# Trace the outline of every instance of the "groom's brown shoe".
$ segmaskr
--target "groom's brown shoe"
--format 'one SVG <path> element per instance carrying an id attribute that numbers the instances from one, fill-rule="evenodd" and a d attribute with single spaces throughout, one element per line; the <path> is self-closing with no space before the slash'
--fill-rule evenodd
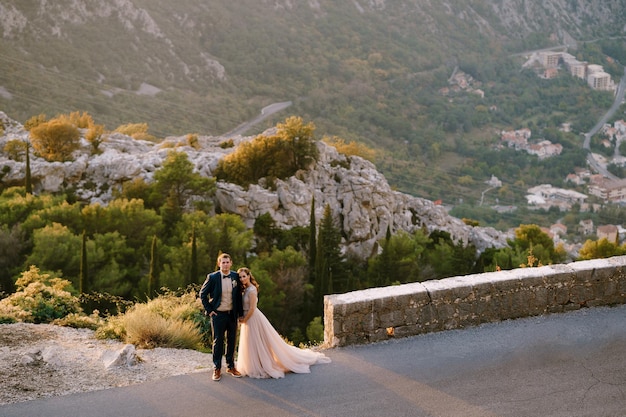
<path id="1" fill-rule="evenodd" d="M 228 369 L 227 372 L 228 373 L 233 376 L 237 378 L 243 377 L 242 376 L 242 375 L 237 369 L 233 367 Z"/>
<path id="2" fill-rule="evenodd" d="M 213 375 L 212 377 L 213 381 L 219 381 L 221 378 L 221 369 L 217 368 L 215 369 L 214 370 Z"/>

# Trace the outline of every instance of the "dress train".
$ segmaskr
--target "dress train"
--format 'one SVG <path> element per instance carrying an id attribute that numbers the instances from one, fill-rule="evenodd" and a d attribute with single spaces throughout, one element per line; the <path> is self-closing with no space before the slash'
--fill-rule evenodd
<path id="1" fill-rule="evenodd" d="M 252 378 L 283 378 L 286 372 L 303 373 L 310 373 L 310 366 L 319 363 L 331 363 L 330 359 L 322 353 L 307 349 L 302 349 L 288 344 L 273 327 L 263 313 L 257 307 L 246 323 L 241 324 L 237 364 L 238 371 Z"/>

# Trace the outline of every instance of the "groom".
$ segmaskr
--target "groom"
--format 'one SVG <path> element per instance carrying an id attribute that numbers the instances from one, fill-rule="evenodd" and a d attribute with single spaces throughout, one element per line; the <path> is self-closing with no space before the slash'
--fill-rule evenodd
<path id="1" fill-rule="evenodd" d="M 208 275 L 200 290 L 200 298 L 205 309 L 205 315 L 210 316 L 213 336 L 212 354 L 214 366 L 213 380 L 218 382 L 221 378 L 222 357 L 224 353 L 224 342 L 226 342 L 226 360 L 228 368 L 227 372 L 238 379 L 242 374 L 235 368 L 234 357 L 238 318 L 243 315 L 243 307 L 241 285 L 238 274 L 231 271 L 232 261 L 230 255 L 223 253 L 218 256 L 217 262 L 219 270 Z"/>

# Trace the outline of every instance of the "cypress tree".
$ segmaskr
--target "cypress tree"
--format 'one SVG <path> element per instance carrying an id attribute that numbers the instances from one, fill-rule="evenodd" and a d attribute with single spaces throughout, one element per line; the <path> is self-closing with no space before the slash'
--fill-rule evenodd
<path id="1" fill-rule="evenodd" d="M 81 294 L 86 292 L 87 290 L 86 286 L 88 281 L 88 270 L 87 259 L 86 240 L 87 242 L 86 234 L 86 230 L 83 230 L 82 234 L 81 255 L 80 259 L 79 282 L 79 291 Z"/>
<path id="2" fill-rule="evenodd" d="M 197 250 L 197 246 L 195 228 L 195 223 L 192 229 L 191 255 L 190 275 L 188 284 L 194 284 L 198 278 L 198 265 Z"/>
<path id="3" fill-rule="evenodd" d="M 27 194 L 32 194 L 32 181 L 31 177 L 30 156 L 30 145 L 27 141 L 25 144 L 26 150 L 26 169 L 25 186 L 25 190 Z"/>
<path id="4" fill-rule="evenodd" d="M 315 278 L 316 254 L 317 249 L 316 236 L 316 227 L 315 204 L 315 197 L 313 196 L 311 204 L 310 216 L 309 237 L 309 282 L 313 285 Z"/>
<path id="5" fill-rule="evenodd" d="M 320 226 L 317 241 L 317 245 L 314 293 L 315 291 L 314 306 L 314 311 L 319 314 L 323 313 L 323 298 L 325 294 L 331 294 L 337 286 L 336 283 L 342 278 L 343 270 L 343 259 L 340 248 L 341 237 L 341 233 L 334 225 L 330 205 L 326 205 Z"/>
<path id="6" fill-rule="evenodd" d="M 156 264 L 157 252 L 156 254 L 157 246 L 157 238 L 155 234 L 153 236 L 151 247 L 150 258 L 150 265 L 148 277 L 148 296 L 151 297 L 156 291 L 157 284 L 156 271 Z"/>

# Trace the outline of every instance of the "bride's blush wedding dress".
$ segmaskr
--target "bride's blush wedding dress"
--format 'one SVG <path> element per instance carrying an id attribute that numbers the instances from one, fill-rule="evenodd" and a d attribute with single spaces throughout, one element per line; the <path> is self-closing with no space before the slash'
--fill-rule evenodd
<path id="1" fill-rule="evenodd" d="M 311 365 L 321 363 L 330 363 L 330 359 L 322 353 L 307 349 L 301 349 L 288 344 L 273 327 L 265 316 L 256 306 L 257 290 L 253 284 L 246 288 L 243 296 L 244 312 L 245 317 L 251 307 L 255 310 L 245 323 L 241 323 L 237 363 L 237 368 L 242 374 L 252 378 L 283 378 L 286 372 L 303 373 L 309 373 Z"/>

